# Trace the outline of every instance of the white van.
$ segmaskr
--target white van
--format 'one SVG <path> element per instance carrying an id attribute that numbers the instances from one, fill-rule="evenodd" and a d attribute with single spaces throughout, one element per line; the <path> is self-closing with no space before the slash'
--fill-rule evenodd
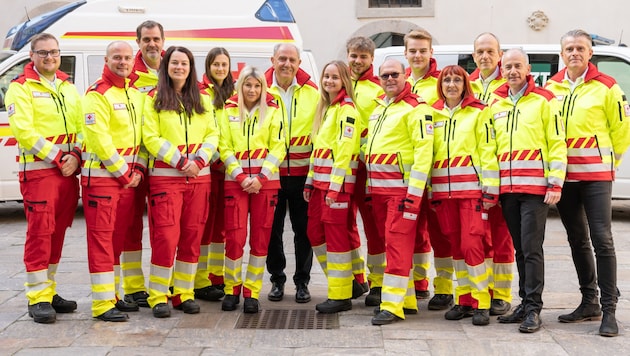
<path id="1" fill-rule="evenodd" d="M 625 93 L 630 96 L 630 48 L 613 46 L 593 46 L 594 53 L 591 62 L 595 64 L 601 72 L 608 74 L 615 78 Z M 547 45 L 524 44 L 522 45 L 502 45 L 503 50 L 518 47 L 528 53 L 533 75 L 537 85 L 544 85 L 549 77 L 565 67 L 560 55 L 560 45 L 546 44 Z M 436 60 L 439 69 L 449 65 L 460 65 L 470 73 L 476 68 L 472 55 L 474 46 L 470 45 L 433 45 L 433 56 Z M 630 152 L 627 152 L 616 174 L 612 195 L 616 199 L 630 199 Z M 380 48 L 375 50 L 374 66 L 375 70 L 387 59 L 397 59 L 407 66 L 407 61 L 404 56 L 404 47 L 400 46 Z"/>
<path id="2" fill-rule="evenodd" d="M 180 45 L 189 48 L 194 54 L 197 73 L 201 76 L 204 72 L 205 56 L 210 49 L 218 46 L 226 48 L 232 57 L 232 68 L 235 78 L 243 67 L 250 64 L 265 70 L 271 65 L 270 58 L 276 43 L 292 43 L 302 50 L 302 39 L 297 25 L 285 0 L 232 0 L 226 3 L 204 2 L 193 0 L 179 0 L 175 2 L 166 0 L 80 0 L 13 27 L 8 33 L 0 57 L 0 167 L 0 201 L 22 200 L 18 184 L 17 143 L 12 136 L 4 103 L 4 95 L 12 79 L 22 72 L 25 65 L 29 62 L 30 38 L 37 33 L 48 32 L 58 37 L 61 54 L 61 70 L 69 74 L 81 94 L 92 83 L 99 78 L 103 68 L 105 47 L 114 40 L 126 40 L 137 50 L 135 28 L 145 20 L 154 20 L 163 25 L 165 32 L 165 49 L 172 45 Z M 301 67 L 312 76 L 313 81 L 317 82 L 318 74 L 312 54 L 303 50 Z"/>

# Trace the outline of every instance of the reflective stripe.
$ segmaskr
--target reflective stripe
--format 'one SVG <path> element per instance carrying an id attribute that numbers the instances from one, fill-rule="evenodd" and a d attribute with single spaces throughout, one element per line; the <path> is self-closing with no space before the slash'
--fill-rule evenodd
<path id="1" fill-rule="evenodd" d="M 549 169 L 552 170 L 564 171 L 567 169 L 567 165 L 563 162 L 553 161 L 549 163 Z"/>
<path id="2" fill-rule="evenodd" d="M 433 168 L 431 172 L 433 177 L 441 177 L 467 175 L 473 175 L 477 176 L 477 171 L 474 169 L 479 167 L 469 166 L 464 167 L 460 167 L 442 168 Z M 498 179 L 498 171 L 495 171 L 497 176 Z"/>
<path id="3" fill-rule="evenodd" d="M 501 186 L 518 185 L 531 185 L 536 186 L 547 187 L 548 182 L 547 178 L 541 177 L 531 177 L 513 176 L 509 177 L 501 177 Z"/>
<path id="4" fill-rule="evenodd" d="M 538 169 L 542 170 L 543 166 L 542 161 L 500 161 L 499 166 L 500 170 L 519 169 Z"/>
<path id="5" fill-rule="evenodd" d="M 112 270 L 111 272 L 91 273 L 90 274 L 91 284 L 93 285 L 97 284 L 97 285 L 114 283 L 114 275 Z"/>
<path id="6" fill-rule="evenodd" d="M 445 192 L 452 191 L 450 192 L 473 191 L 481 191 L 481 186 L 478 181 L 474 182 L 454 182 L 442 184 L 438 184 L 432 183 L 431 187 L 434 192 Z"/>
<path id="7" fill-rule="evenodd" d="M 183 172 L 179 171 L 178 169 L 172 168 L 153 168 L 150 172 L 151 176 L 170 177 L 180 177 L 184 178 L 186 177 Z M 210 175 L 210 166 L 206 166 L 200 170 L 198 176 L 205 176 Z"/>
<path id="8" fill-rule="evenodd" d="M 28 272 L 26 274 L 26 283 L 31 284 L 35 284 L 44 283 L 48 281 L 49 279 L 48 275 L 48 271 L 45 269 L 40 271 Z"/>
<path id="9" fill-rule="evenodd" d="M 168 267 L 164 267 L 152 264 L 151 267 L 151 274 L 157 277 L 164 279 L 170 279 L 171 273 L 172 268 Z"/>

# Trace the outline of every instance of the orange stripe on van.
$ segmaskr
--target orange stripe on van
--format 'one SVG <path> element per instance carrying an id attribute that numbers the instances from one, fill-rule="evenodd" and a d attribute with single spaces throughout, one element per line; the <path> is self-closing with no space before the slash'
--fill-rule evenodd
<path id="1" fill-rule="evenodd" d="M 273 41 L 292 42 L 295 40 L 287 26 L 274 26 L 272 27 L 254 27 L 232 28 L 206 29 L 165 31 L 165 36 L 169 41 L 180 40 L 234 41 L 256 40 L 259 41 Z M 118 39 L 133 40 L 137 37 L 135 32 L 127 31 L 99 32 L 67 32 L 60 38 L 75 39 Z"/>

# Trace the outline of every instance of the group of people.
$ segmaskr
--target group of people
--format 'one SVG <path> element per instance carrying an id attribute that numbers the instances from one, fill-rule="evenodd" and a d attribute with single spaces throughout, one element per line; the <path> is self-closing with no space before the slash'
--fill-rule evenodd
<path id="1" fill-rule="evenodd" d="M 242 296 L 244 313 L 258 313 L 265 268 L 272 274 L 269 301 L 283 300 L 286 281 L 282 235 L 287 207 L 295 237 L 295 302 L 310 302 L 308 286 L 313 254 L 328 279 L 327 299 L 315 307 L 321 314 L 351 310 L 353 300 L 367 293 L 364 305 L 375 307 L 372 325 L 390 324 L 418 311 L 418 299 L 429 298 L 430 253 L 434 253 L 434 294 L 428 303 L 429 310 L 444 310 L 448 321 L 471 317 L 473 325 L 487 325 L 494 314 L 501 323 L 518 323 L 520 332 L 531 333 L 540 329 L 544 278 L 543 240 L 548 206 L 556 203 L 569 240 L 583 299 L 574 312 L 559 316 L 560 323 L 602 319 L 599 334 L 610 337 L 619 334 L 614 312 L 618 297 L 615 251 L 611 232 L 611 188 L 615 170 L 630 142 L 630 107 L 617 83 L 589 62 L 592 54 L 590 34 L 576 29 L 561 37 L 561 54 L 566 66 L 542 88 L 535 86 L 526 52 L 517 48 L 502 52 L 496 35 L 484 32 L 475 39 L 473 57 L 478 68 L 471 74 L 453 64 L 438 71 L 429 32 L 415 29 L 406 35 L 404 52 L 409 68 L 396 60 L 386 60 L 373 75 L 374 43 L 367 37 L 354 37 L 347 42 L 348 63 L 336 60 L 324 64 L 319 88 L 300 67 L 300 52 L 293 44 L 276 44 L 268 71 L 249 66 L 242 69 L 235 84 L 228 51 L 216 47 L 207 54 L 202 82 L 198 83 L 192 52 L 174 45 L 163 52 L 164 34 L 161 24 L 148 20 L 137 27 L 138 54 L 124 41 L 113 41 L 107 48 L 102 76 L 81 98 L 59 67 L 59 44 L 52 35 L 39 34 L 31 42 L 31 62 L 10 86 L 6 101 L 11 127 L 20 147 L 20 180 L 28 226 L 24 255 L 29 316 L 39 323 L 54 323 L 57 313 L 72 312 L 78 305 L 57 295 L 54 277 L 66 229 L 71 224 L 79 192 L 79 172 L 86 223 L 93 317 L 106 321 L 126 321 L 129 312 L 150 306 L 155 317 L 170 317 L 171 307 L 193 315 L 201 310 L 195 299 L 220 301 L 222 311 L 236 310 Z M 142 271 L 142 217 L 147 206 L 152 256 L 147 289 Z M 520 305 L 511 311 L 514 260 L 518 268 Z M 364 261 L 356 214 L 361 214 L 368 250 Z M 244 279 L 242 268 L 245 244 L 249 240 L 250 252 Z"/>

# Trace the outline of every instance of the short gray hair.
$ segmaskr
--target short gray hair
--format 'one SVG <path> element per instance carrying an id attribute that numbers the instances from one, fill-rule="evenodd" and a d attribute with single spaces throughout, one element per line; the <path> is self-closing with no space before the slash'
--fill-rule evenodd
<path id="1" fill-rule="evenodd" d="M 527 65 L 529 65 L 529 59 L 528 55 L 522 48 L 518 47 L 514 48 L 512 48 L 505 51 L 501 59 L 502 62 L 504 62 L 505 57 L 509 54 L 515 52 L 519 53 L 520 54 L 524 57 L 526 66 Z"/>

